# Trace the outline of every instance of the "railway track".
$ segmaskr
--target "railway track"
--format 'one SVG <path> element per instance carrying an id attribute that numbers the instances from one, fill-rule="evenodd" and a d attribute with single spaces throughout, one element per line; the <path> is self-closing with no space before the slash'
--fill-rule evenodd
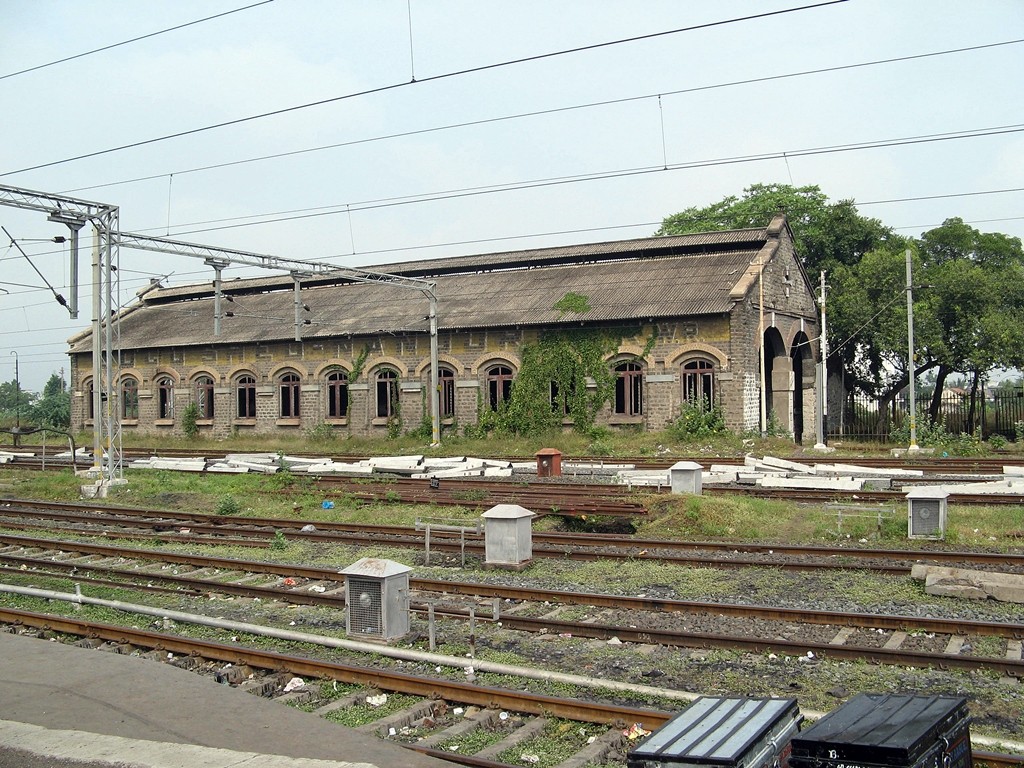
<path id="1" fill-rule="evenodd" d="M 140 656 L 216 676 L 217 680 L 328 717 L 333 713 L 363 708 L 371 701 L 380 706 L 380 691 L 403 696 L 395 707 L 372 714 L 358 727 L 411 748 L 455 763 L 486 768 L 506 768 L 509 750 L 521 753 L 523 744 L 547 730 L 552 717 L 582 723 L 577 753 L 559 766 L 579 766 L 591 760 L 607 763 L 621 760 L 629 744 L 623 726 L 633 723 L 645 730 L 654 730 L 668 720 L 675 712 L 574 698 L 565 698 L 437 677 L 424 677 L 374 666 L 366 667 L 247 647 L 238 642 L 224 643 L 187 638 L 172 634 L 0 607 L 0 621 L 12 630 L 49 640 L 77 637 L 81 646 Z M 480 728 L 500 729 L 495 743 L 474 755 L 452 754 L 467 733 Z M 975 765 L 1003 766 L 1020 765 L 1023 758 L 975 749 Z M 463 705 L 480 709 L 472 718 L 455 718 Z M 570 732 L 562 721 L 556 725 L 560 740 Z M 360 690 L 344 689 L 337 695 L 338 682 Z M 291 691 L 297 675 L 304 685 Z M 306 687 L 305 678 L 320 684 Z"/>
<path id="2" fill-rule="evenodd" d="M 178 635 L 10 609 L 0 608 L 0 622 L 50 638 L 60 634 L 81 638 L 80 645 L 147 657 L 213 675 L 222 683 L 233 684 L 251 692 L 293 704 L 323 716 L 362 704 L 381 692 L 406 695 L 403 708 L 397 711 L 384 709 L 382 718 L 369 719 L 361 728 L 415 750 L 454 763 L 485 768 L 505 768 L 511 764 L 494 758 L 532 737 L 539 737 L 556 718 L 581 724 L 580 759 L 605 759 L 628 745 L 622 729 L 635 723 L 650 731 L 665 723 L 674 713 L 579 698 L 566 698 L 445 678 L 420 676 L 377 666 L 361 666 L 260 649 L 238 643 L 223 643 L 184 637 Z M 440 746 L 464 736 L 472 727 L 486 728 L 490 721 L 507 722 L 502 738 L 479 756 L 459 754 Z M 312 681 L 341 683 L 361 689 L 339 697 L 323 695 L 331 686 L 312 686 L 291 696 L 286 684 L 295 677 Z M 461 708 L 478 708 L 478 716 L 463 720 L 455 715 Z M 406 728 L 429 719 L 431 725 Z"/>
<path id="3" fill-rule="evenodd" d="M 445 617 L 489 621 L 507 630 L 637 643 L 686 648 L 714 648 L 839 659 L 869 660 L 875 663 L 909 666 L 992 670 L 1011 678 L 1024 678 L 1021 650 L 1024 624 L 920 618 L 872 614 L 846 613 L 620 596 L 439 580 L 411 579 L 412 610 L 422 615 L 438 612 Z M 181 555 L 105 545 L 0 536 L 0 573 L 23 582 L 24 578 L 73 579 L 76 583 L 196 597 L 217 594 L 345 610 L 343 585 L 336 570 L 193 555 Z M 960 651 L 979 645 L 979 637 L 1000 638 L 1002 657 L 975 656 Z M 685 631 L 688 616 L 714 616 L 725 632 Z M 559 615 L 566 606 L 583 606 L 593 611 L 585 620 L 570 620 Z M 269 577 L 261 584 L 251 583 L 254 575 Z"/>
<path id="4" fill-rule="evenodd" d="M 1009 453 L 1004 456 L 990 457 L 930 457 L 924 453 L 913 457 L 861 456 L 846 458 L 823 455 L 797 456 L 794 460 L 807 463 L 824 463 L 835 460 L 871 467 L 919 470 L 928 474 L 946 475 L 967 473 L 988 474 L 1001 474 L 1003 466 L 1024 463 L 1024 457 Z M 667 469 L 678 461 L 694 461 L 707 468 L 712 464 L 743 466 L 744 456 L 721 457 L 691 456 L 681 454 L 670 457 L 653 458 L 649 456 L 617 457 L 580 455 L 571 457 L 575 461 L 599 464 L 603 462 L 633 464 L 640 469 Z M 201 451 L 160 447 L 132 447 L 123 449 L 123 457 L 128 460 L 156 456 L 171 458 L 188 458 L 198 455 L 217 456 L 217 451 Z M 33 452 L 43 456 L 42 445 L 23 446 L 0 445 L 0 451 L 15 452 Z M 355 462 L 365 459 L 367 455 L 344 455 L 329 453 L 338 462 Z M 494 456 L 498 460 L 514 462 L 533 461 L 534 456 Z M 49 460 L 64 452 L 64 447 L 47 446 L 45 454 Z"/>
<path id="5" fill-rule="evenodd" d="M 281 518 L 239 518 L 164 510 L 8 499 L 0 502 L 0 518 L 6 528 L 21 530 L 51 530 L 56 526 L 79 534 L 128 539 L 146 538 L 178 542 L 263 547 L 279 533 L 296 540 L 353 545 L 387 545 L 427 551 L 428 541 L 425 526 L 366 525 Z M 921 562 L 959 567 L 997 566 L 1003 571 L 1024 573 L 1024 555 L 1000 552 L 962 552 L 939 550 L 899 550 L 754 543 L 676 541 L 603 534 L 534 532 L 532 553 L 537 558 L 648 560 L 694 567 L 772 567 L 788 570 L 860 569 L 908 576 L 913 564 Z M 467 532 L 431 531 L 428 548 L 433 551 L 484 556 L 484 536 L 467 521 Z"/>
<path id="6" fill-rule="evenodd" d="M 325 495 L 342 494 L 366 502 L 442 505 L 481 509 L 504 503 L 518 504 L 542 515 L 629 517 L 647 515 L 645 504 L 632 497 L 669 493 L 669 487 L 643 486 L 632 487 L 603 483 L 527 482 L 523 481 L 445 478 L 435 485 L 431 481 L 397 477 L 370 479 L 323 475 L 314 480 Z M 903 468 L 924 468 L 929 474 L 921 478 L 900 478 L 897 490 L 861 490 L 769 488 L 739 484 L 704 486 L 703 493 L 710 495 L 739 495 L 814 504 L 849 502 L 895 505 L 906 504 L 906 487 L 968 473 L 1000 475 L 1006 462 L 995 460 L 943 460 L 957 463 L 944 464 L 937 462 L 926 465 L 890 465 L 879 459 L 858 461 L 866 466 L 899 466 Z M 949 503 L 967 505 L 1024 505 L 1024 498 L 1019 494 L 953 492 L 948 497 Z M 19 468 L 42 468 L 42 461 L 20 459 L 4 466 Z M 638 468 L 663 469 L 661 462 L 638 463 Z M 742 464 L 742 460 L 716 460 L 713 462 Z"/>

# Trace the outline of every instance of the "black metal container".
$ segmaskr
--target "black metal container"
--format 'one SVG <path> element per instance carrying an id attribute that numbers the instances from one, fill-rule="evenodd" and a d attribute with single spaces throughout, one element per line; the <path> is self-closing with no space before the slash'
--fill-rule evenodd
<path id="1" fill-rule="evenodd" d="M 969 728 L 970 719 L 966 699 L 954 697 L 872 694 L 860 694 L 792 739 L 790 768 L 874 768 L 892 766 L 902 768 L 971 768 L 972 762 Z"/>
<path id="2" fill-rule="evenodd" d="M 627 756 L 627 768 L 672 768 L 706 766 L 721 766 L 725 768 L 769 768 L 773 766 L 784 766 L 790 739 L 798 730 L 802 719 L 795 699 L 769 699 L 700 697 L 629 752 Z"/>

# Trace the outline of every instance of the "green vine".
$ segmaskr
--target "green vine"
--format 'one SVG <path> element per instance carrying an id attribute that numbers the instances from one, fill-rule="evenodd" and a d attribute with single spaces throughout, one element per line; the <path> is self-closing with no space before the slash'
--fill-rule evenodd
<path id="1" fill-rule="evenodd" d="M 642 351 L 640 357 L 644 358 L 648 358 L 654 347 L 658 339 L 659 335 L 657 326 L 655 324 L 652 328 L 650 337 L 648 338 Z"/>
<path id="2" fill-rule="evenodd" d="M 197 402 L 191 401 L 184 409 L 182 415 L 182 430 L 186 438 L 191 439 L 195 439 L 199 433 L 199 428 L 197 423 L 199 415 L 199 408 Z"/>
<path id="3" fill-rule="evenodd" d="M 367 360 L 370 354 L 371 350 L 369 345 L 364 345 L 362 351 L 358 354 L 353 363 L 349 378 L 350 383 L 356 382 L 362 374 Z"/>
<path id="4" fill-rule="evenodd" d="M 597 413 L 614 396 L 615 376 L 606 363 L 604 358 L 617 349 L 621 340 L 603 330 L 574 329 L 545 333 L 534 343 L 524 345 L 521 349 L 521 365 L 509 399 L 495 412 L 482 402 L 479 425 L 486 430 L 523 435 L 537 435 L 561 428 L 563 419 L 570 418 L 576 431 L 587 432 L 592 426 Z M 552 403 L 553 387 L 558 398 Z"/>
<path id="5" fill-rule="evenodd" d="M 349 385 L 355 383 L 362 374 L 371 351 L 370 347 L 367 343 L 353 361 L 352 369 L 349 375 Z M 351 386 L 346 387 L 347 399 L 346 413 L 351 413 L 353 396 Z"/>

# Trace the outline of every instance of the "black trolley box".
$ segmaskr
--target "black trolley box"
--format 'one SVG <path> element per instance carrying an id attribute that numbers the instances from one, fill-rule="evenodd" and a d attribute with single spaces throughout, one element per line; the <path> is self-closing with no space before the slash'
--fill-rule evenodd
<path id="1" fill-rule="evenodd" d="M 682 766 L 721 766 L 725 768 L 767 768 L 778 765 L 784 766 L 790 738 L 798 731 L 802 718 L 795 699 L 772 699 L 701 697 L 627 753 L 627 768 L 676 768 Z"/>
<path id="2" fill-rule="evenodd" d="M 972 760 L 969 727 L 970 720 L 966 699 L 957 697 L 875 694 L 860 694 L 812 725 L 792 740 L 791 768 L 872 768 L 892 766 L 902 768 L 972 768 Z"/>

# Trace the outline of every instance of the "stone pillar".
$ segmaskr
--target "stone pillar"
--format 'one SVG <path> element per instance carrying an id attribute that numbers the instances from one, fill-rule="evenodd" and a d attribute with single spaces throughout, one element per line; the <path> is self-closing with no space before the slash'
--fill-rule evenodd
<path id="1" fill-rule="evenodd" d="M 773 361 L 771 378 L 772 398 L 772 408 L 777 422 L 782 429 L 791 434 L 793 430 L 792 418 L 793 414 L 793 402 L 795 385 L 792 361 L 788 356 L 776 356 Z"/>

